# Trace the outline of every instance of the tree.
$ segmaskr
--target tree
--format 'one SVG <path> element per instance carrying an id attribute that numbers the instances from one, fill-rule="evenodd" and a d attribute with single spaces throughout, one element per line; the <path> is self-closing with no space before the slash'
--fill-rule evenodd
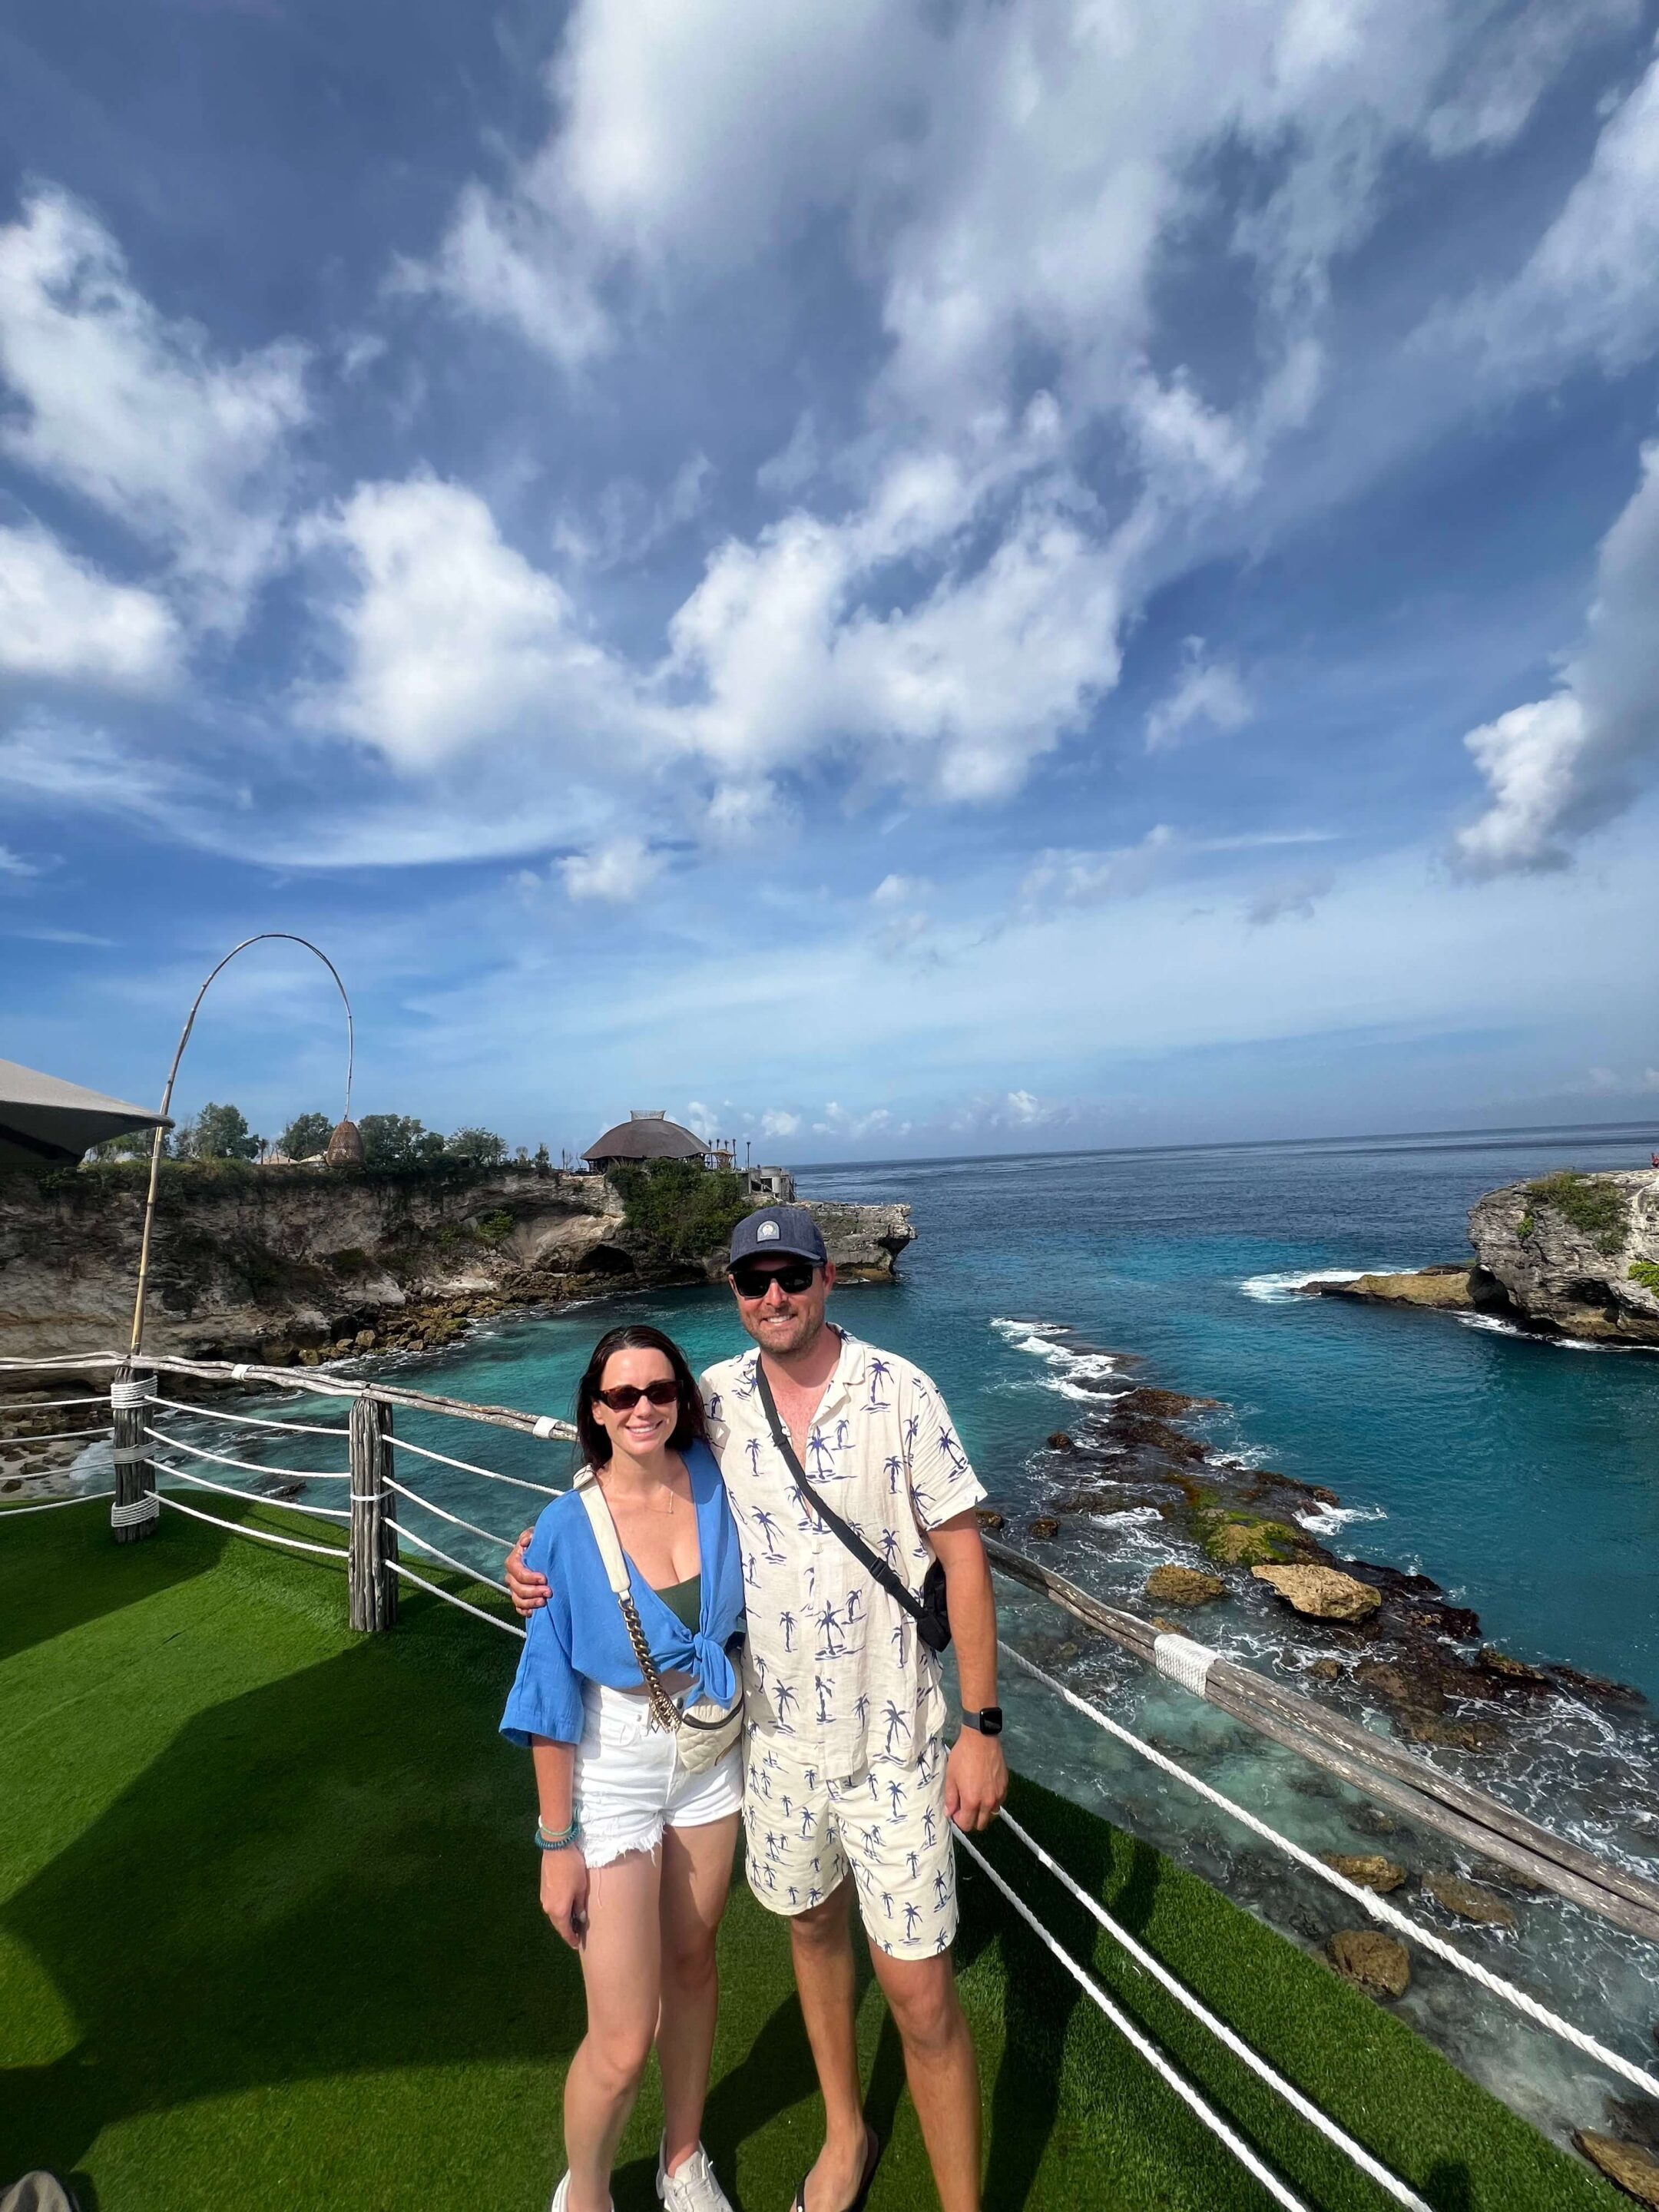
<path id="1" fill-rule="evenodd" d="M 297 1115 L 284 1130 L 280 1139 L 281 1149 L 290 1161 L 302 1160 L 325 1152 L 334 1127 L 326 1115 L 319 1112 L 307 1112 Z"/>
<path id="2" fill-rule="evenodd" d="M 500 1136 L 483 1127 L 469 1127 L 457 1130 L 448 1139 L 446 1150 L 453 1158 L 478 1167 L 488 1167 L 500 1164 L 507 1154 L 507 1146 Z"/>
<path id="3" fill-rule="evenodd" d="M 126 1133 L 94 1146 L 86 1157 L 97 1162 L 149 1160 L 155 1133 L 150 1128 Z M 163 1157 L 170 1157 L 173 1149 L 171 1134 L 164 1132 L 162 1141 Z"/>
<path id="4" fill-rule="evenodd" d="M 191 1158 L 200 1160 L 227 1159 L 253 1161 L 258 1157 L 261 1139 L 251 1132 L 244 1114 L 234 1104 L 210 1103 L 202 1109 L 196 1120 L 183 1136 L 181 1146 Z"/>
<path id="5" fill-rule="evenodd" d="M 437 1132 L 428 1131 L 416 1117 L 388 1114 L 365 1115 L 359 1124 L 367 1167 L 375 1170 L 406 1171 L 434 1164 L 445 1152 L 444 1139 Z"/>

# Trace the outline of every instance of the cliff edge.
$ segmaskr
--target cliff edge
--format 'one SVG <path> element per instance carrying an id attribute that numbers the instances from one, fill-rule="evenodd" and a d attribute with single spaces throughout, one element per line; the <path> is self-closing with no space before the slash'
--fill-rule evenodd
<path id="1" fill-rule="evenodd" d="M 153 1249 L 147 1345 L 182 1356 L 250 1358 L 273 1364 L 360 1352 L 427 1348 L 452 1339 L 474 1316 L 611 1291 L 720 1279 L 725 1267 L 725 1234 L 681 1250 L 641 1227 L 608 1179 L 508 1166 L 452 1177 L 375 1176 L 302 1165 L 245 1166 L 226 1163 L 169 1170 L 162 1176 Z M 0 1357 L 53 1358 L 118 1347 L 126 1342 L 137 1272 L 144 1188 L 143 1170 L 110 1165 L 46 1176 L 0 1176 Z M 915 1239 L 908 1206 L 812 1205 L 836 1267 L 854 1279 L 890 1279 L 897 1255 Z"/>

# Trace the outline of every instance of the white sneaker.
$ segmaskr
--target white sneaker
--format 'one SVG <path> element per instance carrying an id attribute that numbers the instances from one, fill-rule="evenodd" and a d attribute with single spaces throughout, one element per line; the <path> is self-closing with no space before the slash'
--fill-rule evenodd
<path id="1" fill-rule="evenodd" d="M 734 2212 L 720 2186 L 708 2154 L 700 2142 L 695 2150 L 672 2177 L 665 2172 L 660 2146 L 656 2188 L 666 2212 Z"/>
<path id="2" fill-rule="evenodd" d="M 547 2212 L 568 2212 L 568 2194 L 570 2177 L 568 2172 L 556 2185 Z M 611 2212 L 615 2212 L 614 2203 L 611 2206 Z"/>

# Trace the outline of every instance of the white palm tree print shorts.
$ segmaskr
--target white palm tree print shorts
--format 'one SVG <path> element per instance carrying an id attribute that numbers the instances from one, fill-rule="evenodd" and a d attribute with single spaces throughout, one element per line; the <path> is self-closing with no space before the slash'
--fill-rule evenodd
<path id="1" fill-rule="evenodd" d="M 942 1740 L 935 1735 L 914 1763 L 882 1762 L 837 1780 L 795 1765 L 773 1749 L 751 1741 L 744 1803 L 747 1879 L 760 1903 L 787 1917 L 819 1905 L 852 1872 L 864 1925 L 869 1941 L 893 1957 L 915 1960 L 945 1951 L 954 1940 L 957 1924 L 956 1874 L 950 1823 L 944 1814 L 945 1759 Z"/>

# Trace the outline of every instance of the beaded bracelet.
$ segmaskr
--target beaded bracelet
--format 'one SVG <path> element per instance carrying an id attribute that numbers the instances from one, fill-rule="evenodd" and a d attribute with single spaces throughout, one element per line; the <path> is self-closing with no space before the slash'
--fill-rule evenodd
<path id="1" fill-rule="evenodd" d="M 535 1825 L 534 1836 L 538 1848 L 544 1852 L 562 1850 L 574 1845 L 580 1834 L 580 1823 L 574 1816 L 568 1828 L 556 1835 L 551 1835 L 545 1830 L 538 1818 Z"/>

